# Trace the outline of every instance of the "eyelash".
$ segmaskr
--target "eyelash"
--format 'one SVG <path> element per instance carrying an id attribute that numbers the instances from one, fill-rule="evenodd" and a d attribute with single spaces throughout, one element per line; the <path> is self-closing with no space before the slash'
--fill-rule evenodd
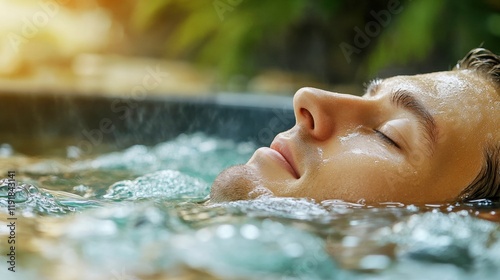
<path id="1" fill-rule="evenodd" d="M 375 129 L 375 133 L 383 140 L 389 144 L 394 146 L 399 149 L 401 149 L 401 148 L 396 142 L 386 135 L 380 131 Z"/>

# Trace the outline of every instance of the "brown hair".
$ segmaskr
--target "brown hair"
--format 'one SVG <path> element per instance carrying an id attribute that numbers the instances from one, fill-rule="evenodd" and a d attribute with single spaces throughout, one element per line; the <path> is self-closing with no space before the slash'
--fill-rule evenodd
<path id="1" fill-rule="evenodd" d="M 484 150 L 484 161 L 483 166 L 477 176 L 461 193 L 458 198 L 463 201 L 467 200 L 484 199 L 489 199 L 495 201 L 500 201 L 500 143 L 493 143 Z M 498 91 L 500 92 L 500 56 L 495 54 L 488 50 L 483 48 L 477 48 L 472 50 L 461 60 L 457 64 L 453 70 L 471 69 L 477 71 L 493 81 L 497 86 Z"/>

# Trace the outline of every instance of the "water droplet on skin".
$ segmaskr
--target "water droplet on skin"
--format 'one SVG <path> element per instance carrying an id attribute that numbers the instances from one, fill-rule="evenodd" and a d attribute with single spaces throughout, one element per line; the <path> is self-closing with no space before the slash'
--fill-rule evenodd
<path id="1" fill-rule="evenodd" d="M 354 149 L 353 148 L 351 152 L 354 154 L 363 154 L 363 151 L 361 149 L 357 148 Z"/>
<path id="2" fill-rule="evenodd" d="M 323 149 L 318 147 L 317 149 L 317 153 L 318 153 L 321 159 L 323 159 Z"/>
<path id="3" fill-rule="evenodd" d="M 341 143 L 343 144 L 353 138 L 360 135 L 360 133 L 358 132 L 354 132 L 352 133 L 351 133 L 345 136 L 341 137 L 339 137 Z"/>

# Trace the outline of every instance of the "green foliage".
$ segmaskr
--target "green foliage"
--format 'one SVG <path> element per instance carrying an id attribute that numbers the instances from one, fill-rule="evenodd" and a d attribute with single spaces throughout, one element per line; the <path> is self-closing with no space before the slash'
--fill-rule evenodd
<path id="1" fill-rule="evenodd" d="M 159 13 L 173 1 L 165 0 L 156 0 L 152 1 L 137 1 L 136 6 L 134 12 L 132 16 L 132 25 L 139 30 L 143 30 L 150 26 L 154 21 L 157 17 Z"/>
<path id="2" fill-rule="evenodd" d="M 161 36 L 165 56 L 169 58 L 187 59 L 217 69 L 223 78 L 235 74 L 253 75 L 260 65 L 258 59 L 276 51 L 271 49 L 278 44 L 287 47 L 286 37 L 302 26 L 313 23 L 314 28 L 322 23 L 320 34 L 331 36 L 322 41 L 333 52 L 340 52 L 338 45 L 342 39 L 347 41 L 355 26 L 364 27 L 371 19 L 369 11 L 376 12 L 387 8 L 388 1 L 306 0 L 276 0 L 270 1 L 248 0 L 152 0 L 137 2 L 131 21 L 136 30 L 140 32 L 162 29 Z M 356 73 L 362 73 L 361 80 L 374 75 L 382 69 L 398 65 L 407 65 L 424 61 L 437 52 L 440 52 L 440 59 L 448 63 L 461 57 L 469 50 L 484 42 L 486 47 L 498 53 L 500 42 L 500 4 L 492 0 L 471 1 L 467 0 L 445 0 L 441 1 L 427 0 L 399 0 L 403 8 L 401 13 L 393 16 L 388 26 L 382 28 L 381 34 L 372 40 L 369 46 L 361 51 L 354 64 L 341 71 L 352 71 L 351 78 Z M 329 57 L 307 56 L 292 46 L 287 46 L 294 50 L 293 58 L 298 60 L 308 57 L 326 60 L 331 70 L 344 63 L 342 55 L 326 54 Z"/>
<path id="3" fill-rule="evenodd" d="M 430 52 L 434 46 L 434 42 L 437 28 L 444 7 L 445 1 L 426 0 L 420 0 L 409 3 L 405 3 L 401 16 L 396 18 L 394 23 L 391 22 L 388 28 L 381 35 L 377 43 L 375 48 L 368 57 L 368 75 L 372 75 L 381 69 L 392 64 L 404 64 L 413 61 L 417 61 L 426 57 Z"/>
<path id="4" fill-rule="evenodd" d="M 252 62 L 253 51 L 263 40 L 277 36 L 300 17 L 307 2 L 302 0 L 278 0 L 261 2 L 257 1 L 228 1 L 224 0 L 214 1 L 193 1 L 160 0 L 138 2 L 134 17 L 134 24 L 137 28 L 142 29 L 150 27 L 154 24 L 171 24 L 176 26 L 172 33 L 167 34 L 165 50 L 168 57 L 192 57 L 201 64 L 210 65 L 215 65 L 223 76 L 236 72 L 253 72 Z M 167 17 L 173 13 L 181 14 L 181 21 L 172 20 Z M 222 9 L 218 4 L 223 3 Z"/>
<path id="5" fill-rule="evenodd" d="M 375 47 L 368 57 L 368 75 L 372 75 L 381 69 L 393 65 L 402 65 L 422 61 L 438 48 L 443 52 L 441 58 L 449 63 L 460 58 L 471 49 L 477 47 L 484 43 L 486 47 L 498 53 L 499 34 L 495 34 L 495 30 L 500 30 L 500 25 L 492 28 L 490 21 L 499 14 L 493 11 L 482 1 L 454 0 L 442 1 L 420 0 L 405 3 L 404 10 L 379 38 Z"/>

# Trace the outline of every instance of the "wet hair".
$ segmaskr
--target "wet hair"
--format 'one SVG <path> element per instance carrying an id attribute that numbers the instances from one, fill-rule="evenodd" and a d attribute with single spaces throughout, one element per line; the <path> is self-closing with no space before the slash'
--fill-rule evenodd
<path id="1" fill-rule="evenodd" d="M 481 199 L 488 199 L 495 202 L 500 202 L 500 144 L 496 143 L 492 143 L 484 150 L 484 162 L 480 171 L 476 177 L 461 193 L 458 198 L 463 201 L 467 201 Z M 468 69 L 477 71 L 495 83 L 497 90 L 500 94 L 500 56 L 495 54 L 488 50 L 483 48 L 477 48 L 472 50 L 461 60 L 455 66 L 454 70 L 459 70 Z"/>

